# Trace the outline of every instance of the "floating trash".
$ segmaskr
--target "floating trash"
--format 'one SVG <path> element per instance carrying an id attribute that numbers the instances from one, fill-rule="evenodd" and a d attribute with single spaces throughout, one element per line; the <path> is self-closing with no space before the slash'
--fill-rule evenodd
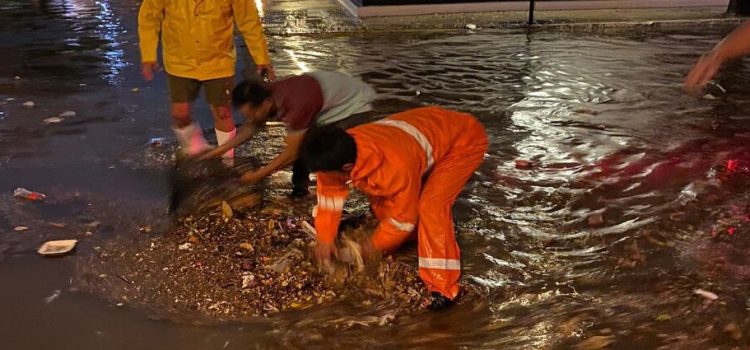
<path id="1" fill-rule="evenodd" d="M 47 256 L 58 256 L 66 254 L 72 251 L 75 247 L 78 240 L 72 239 L 70 240 L 58 240 L 45 242 L 39 249 L 38 252 L 40 255 Z"/>
<path id="2" fill-rule="evenodd" d="M 52 294 L 48 296 L 44 299 L 45 303 L 46 304 L 50 304 L 56 300 L 61 294 L 61 290 L 57 289 L 59 290 L 54 290 Z"/>
<path id="3" fill-rule="evenodd" d="M 39 192 L 35 192 L 28 190 L 24 188 L 17 188 L 14 192 L 14 197 L 16 198 L 29 200 L 34 201 L 40 201 L 46 199 L 46 195 L 43 194 Z"/>
<path id="4" fill-rule="evenodd" d="M 166 139 L 163 137 L 154 137 L 149 140 L 148 145 L 152 147 L 157 147 L 161 146 L 165 143 Z"/>
<path id="5" fill-rule="evenodd" d="M 58 116 L 62 118 L 71 118 L 76 116 L 78 114 L 74 111 L 67 111 L 60 113 Z"/>
<path id="6" fill-rule="evenodd" d="M 713 301 L 718 299 L 718 295 L 712 292 L 700 289 L 696 289 L 695 291 L 694 289 L 694 294 L 699 295 L 709 300 Z"/>
<path id="7" fill-rule="evenodd" d="M 604 219 L 602 214 L 598 213 L 589 216 L 587 220 L 590 227 L 597 227 L 602 225 L 603 223 L 604 225 Z"/>
<path id="8" fill-rule="evenodd" d="M 53 124 L 62 122 L 64 119 L 60 117 L 50 117 L 45 119 L 42 121 L 46 124 Z"/>
<path id="9" fill-rule="evenodd" d="M 521 169 L 529 169 L 533 167 L 534 165 L 535 164 L 531 161 L 527 160 L 523 160 L 519 159 L 520 160 L 515 160 L 515 164 L 516 168 Z"/>

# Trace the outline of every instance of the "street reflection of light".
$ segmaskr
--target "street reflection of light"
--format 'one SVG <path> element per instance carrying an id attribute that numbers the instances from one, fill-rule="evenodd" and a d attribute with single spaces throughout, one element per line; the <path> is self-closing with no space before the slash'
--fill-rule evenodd
<path id="1" fill-rule="evenodd" d="M 127 65 L 125 58 L 125 53 L 118 34 L 124 32 L 119 20 L 112 11 L 109 0 L 60 0 L 51 2 L 62 10 L 62 16 L 71 20 L 76 37 L 63 39 L 67 47 L 80 47 L 91 41 L 89 37 L 85 36 L 88 24 L 95 19 L 95 27 L 93 31 L 96 35 L 96 41 L 105 41 L 95 49 L 102 52 L 106 71 L 103 78 L 110 84 L 115 84 L 119 82 L 120 71 Z"/>
<path id="2" fill-rule="evenodd" d="M 298 66 L 302 73 L 305 73 L 311 71 L 305 63 L 300 61 L 294 51 L 290 50 L 286 50 L 286 51 L 289 55 L 292 61 Z"/>
<path id="3" fill-rule="evenodd" d="M 258 14 L 260 17 L 264 17 L 265 13 L 264 12 L 264 6 L 262 2 L 262 0 L 255 0 L 255 4 L 257 9 Z"/>
<path id="4" fill-rule="evenodd" d="M 114 85 L 120 80 L 119 76 L 120 72 L 127 64 L 124 51 L 118 37 L 122 29 L 118 18 L 113 14 L 108 0 L 96 1 L 101 10 L 97 12 L 96 17 L 99 21 L 96 31 L 102 39 L 109 41 L 104 50 L 105 64 L 107 67 L 108 71 L 104 78 L 109 83 Z"/>
<path id="5" fill-rule="evenodd" d="M 63 16 L 69 18 L 76 18 L 87 13 L 90 13 L 91 7 L 91 1 L 79 0 L 63 0 L 60 4 L 63 11 L 64 9 Z"/>

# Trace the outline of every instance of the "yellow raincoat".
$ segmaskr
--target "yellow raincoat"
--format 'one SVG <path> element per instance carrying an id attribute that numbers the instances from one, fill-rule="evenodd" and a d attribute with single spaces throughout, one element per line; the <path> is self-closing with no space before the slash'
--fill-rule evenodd
<path id="1" fill-rule="evenodd" d="M 247 45 L 255 63 L 261 65 L 270 63 L 267 46 L 261 23 L 253 0 L 143 0 L 139 11 L 138 30 L 142 62 L 156 62 L 159 37 L 161 32 L 163 59 L 166 71 L 171 75 L 200 80 L 207 80 L 234 76 L 235 71 L 236 53 L 234 42 L 234 26 L 235 22 Z"/>

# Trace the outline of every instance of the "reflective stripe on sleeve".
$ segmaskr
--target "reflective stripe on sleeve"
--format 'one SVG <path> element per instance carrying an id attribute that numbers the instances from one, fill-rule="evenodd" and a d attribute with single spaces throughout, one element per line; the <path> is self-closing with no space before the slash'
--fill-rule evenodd
<path id="1" fill-rule="evenodd" d="M 414 224 L 409 223 L 405 223 L 398 221 L 394 218 L 390 218 L 389 222 L 400 231 L 410 232 L 414 230 L 415 226 Z"/>
<path id="2" fill-rule="evenodd" d="M 419 259 L 419 267 L 422 268 L 436 269 L 449 270 L 461 270 L 460 260 L 456 259 L 425 258 L 421 257 Z"/>
<path id="3" fill-rule="evenodd" d="M 320 195 L 318 197 L 318 207 L 319 207 L 325 210 L 334 211 L 342 211 L 344 206 L 345 198 L 341 197 L 331 197 Z"/>
<path id="4" fill-rule="evenodd" d="M 404 121 L 398 120 L 384 119 L 373 123 L 378 124 L 387 125 L 398 128 L 405 132 L 414 138 L 421 147 L 426 154 L 427 168 L 429 171 L 434 163 L 433 154 L 433 148 L 431 144 L 425 135 L 412 125 Z"/>

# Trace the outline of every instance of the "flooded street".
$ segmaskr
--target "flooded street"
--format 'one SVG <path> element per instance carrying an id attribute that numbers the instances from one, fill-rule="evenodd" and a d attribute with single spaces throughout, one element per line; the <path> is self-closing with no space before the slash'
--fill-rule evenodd
<path id="1" fill-rule="evenodd" d="M 375 105 L 383 115 L 423 104 L 434 104 L 475 114 L 486 126 L 491 144 L 487 158 L 455 206 L 463 264 L 463 279 L 483 290 L 483 296 L 442 313 L 397 317 L 391 326 L 331 325 L 336 319 L 377 314 L 377 310 L 338 305 L 288 312 L 250 322 L 202 325 L 165 319 L 70 288 L 76 259 L 92 254 L 100 245 L 149 225 L 157 229 L 167 220 L 168 175 L 174 143 L 169 124 L 165 75 L 146 85 L 139 75 L 136 29 L 137 4 L 129 1 L 6 1 L 0 2 L 0 174 L 0 335 L 7 349 L 215 349 L 322 348 L 648 349 L 744 348 L 750 345 L 750 261 L 746 254 L 750 245 L 750 122 L 746 112 L 750 106 L 749 66 L 742 62 L 731 64 L 703 98 L 684 95 L 681 82 L 696 59 L 724 36 L 732 27 L 688 27 L 657 31 L 623 31 L 608 34 L 477 30 L 449 32 L 365 33 L 341 35 L 269 36 L 271 55 L 279 76 L 319 69 L 336 69 L 362 77 L 382 94 Z M 41 259 L 35 251 L 46 239 L 80 239 L 73 256 L 57 259 Z M 46 203 L 20 202 L 11 197 L 17 186 L 47 193 Z M 202 100 L 194 113 L 206 128 L 212 121 Z M 264 156 L 260 140 L 242 150 L 245 155 Z M 166 137 L 166 146 L 151 147 L 151 138 Z M 44 120 L 72 110 L 58 123 Z M 516 159 L 530 161 L 531 167 L 517 166 Z M 269 134 L 281 135 L 278 125 Z"/>

